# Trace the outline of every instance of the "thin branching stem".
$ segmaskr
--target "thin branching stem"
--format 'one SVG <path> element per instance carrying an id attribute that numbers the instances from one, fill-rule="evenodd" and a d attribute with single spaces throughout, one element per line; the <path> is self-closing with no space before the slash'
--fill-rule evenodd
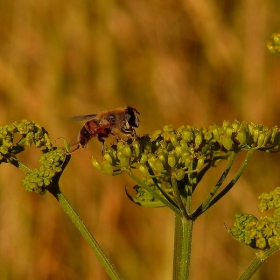
<path id="1" fill-rule="evenodd" d="M 53 196 L 57 199 L 63 209 L 77 228 L 87 242 L 90 246 L 99 260 L 102 264 L 107 273 L 112 280 L 119 280 L 121 279 L 114 267 L 107 257 L 98 243 L 92 235 L 81 219 L 74 210 L 63 194 L 60 190 L 61 189 L 57 186 L 56 188 L 53 187 L 50 191 Z"/>
<path id="2" fill-rule="evenodd" d="M 18 160 L 16 157 L 13 157 L 9 159 L 9 163 L 10 163 L 25 173 L 25 174 L 31 172 L 32 170 L 30 168 L 23 164 L 19 161 Z"/>
<path id="3" fill-rule="evenodd" d="M 182 216 L 182 214 L 178 207 L 163 197 L 147 185 L 139 178 L 133 173 L 131 172 L 127 172 L 132 178 L 133 179 L 137 182 L 138 185 L 150 193 L 157 199 L 162 202 L 162 203 L 168 207 L 173 211 L 174 211 L 176 215 Z"/>
<path id="4" fill-rule="evenodd" d="M 182 201 L 181 195 L 178 188 L 177 180 L 173 177 L 171 177 L 171 182 L 174 194 L 176 201 L 177 204 L 182 213 L 186 219 L 190 219 L 190 218 L 186 210 L 185 206 Z"/>
<path id="5" fill-rule="evenodd" d="M 247 280 L 251 279 L 251 278 L 263 263 L 265 261 L 273 254 L 278 251 L 279 251 L 280 247 L 280 246 L 273 246 L 273 247 L 265 251 L 260 250 L 260 251 L 257 252 L 255 257 L 254 259 L 247 268 L 244 272 L 239 278 L 239 280 Z"/>
<path id="6" fill-rule="evenodd" d="M 207 210 L 213 198 L 223 183 L 227 176 L 232 166 L 237 155 L 235 152 L 232 152 L 230 157 L 229 158 L 226 168 L 219 179 L 217 183 L 211 191 L 204 202 L 196 209 L 193 215 L 193 217 L 197 217 Z"/>
<path id="7" fill-rule="evenodd" d="M 254 151 L 252 150 L 250 151 L 248 151 L 246 156 L 242 164 L 237 173 L 227 186 L 218 194 L 212 200 L 209 204 L 209 205 L 208 209 L 213 206 L 216 202 L 220 200 L 225 194 L 229 192 L 232 187 L 233 187 L 245 170 L 251 158 Z"/>

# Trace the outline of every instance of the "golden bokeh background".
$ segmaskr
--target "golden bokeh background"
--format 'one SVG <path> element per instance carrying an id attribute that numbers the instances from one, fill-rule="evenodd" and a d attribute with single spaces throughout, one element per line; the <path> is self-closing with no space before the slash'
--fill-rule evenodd
<path id="1" fill-rule="evenodd" d="M 234 1 L 204 0 L 160 0 L 140 1 L 125 0 L 113 1 L 71 0 L 65 1 L 1 0 L 0 8 L 0 125 L 23 119 L 33 120 L 46 128 L 54 142 L 59 136 L 70 140 L 77 134 L 82 124 L 67 121 L 71 116 L 98 112 L 115 107 L 129 105 L 136 107 L 141 113 L 140 134 L 150 133 L 166 124 L 172 124 L 177 127 L 183 124 L 202 126 L 221 125 L 223 121 L 235 119 L 260 123 L 270 126 L 279 125 L 280 60 L 268 52 L 266 45 L 272 33 L 280 31 L 279 1 L 241 0 Z M 133 181 L 124 174 L 117 177 L 112 177 L 100 173 L 93 168 L 90 161 L 91 156 L 100 157 L 100 143 L 94 138 L 87 148 L 74 154 L 61 180 L 61 189 L 89 228 L 124 279 L 138 280 L 143 279 L 165 280 L 172 279 L 174 216 L 168 209 L 148 209 L 139 207 L 126 198 L 124 187 L 133 187 Z M 93 253 L 50 193 L 41 198 L 34 193 L 26 193 L 21 183 L 23 173 L 11 166 L 2 163 L 0 170 L 0 279 L 30 280 L 65 279 L 109 279 Z M 200 218 L 195 224 L 190 279 L 236 279 L 254 257 L 254 251 L 235 242 L 226 231 L 223 225 L 233 226 L 235 212 L 239 211 L 258 215 L 256 198 L 262 191 L 269 191 L 280 185 L 279 164 L 280 155 L 259 153 L 255 154 L 246 172 L 229 194 Z M 275 255 L 263 265 L 253 279 L 280 279 L 279 254 Z M 219 177 L 222 168 L 218 167 L 212 170 L 196 191 L 194 205 L 200 203 Z M 39 151 L 30 148 L 19 158 L 31 168 L 38 166 Z M 63 145 L 58 139 L 55 145 Z"/>

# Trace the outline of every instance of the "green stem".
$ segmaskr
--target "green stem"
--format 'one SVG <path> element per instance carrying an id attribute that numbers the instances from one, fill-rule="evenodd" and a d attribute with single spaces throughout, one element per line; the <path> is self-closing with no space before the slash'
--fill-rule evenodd
<path id="1" fill-rule="evenodd" d="M 211 191 L 206 199 L 195 211 L 193 215 L 193 217 L 197 217 L 207 210 L 209 206 L 210 203 L 217 192 L 226 178 L 232 166 L 237 155 L 235 152 L 232 152 L 232 153 L 228 161 L 226 168 L 222 174 L 214 188 Z"/>
<path id="2" fill-rule="evenodd" d="M 185 206 L 182 201 L 180 192 L 179 191 L 177 182 L 176 177 L 175 179 L 172 175 L 171 180 L 171 182 L 174 194 L 176 201 L 176 203 L 184 216 L 185 216 L 186 219 L 190 219 L 190 218 L 186 210 Z"/>
<path id="3" fill-rule="evenodd" d="M 212 206 L 223 197 L 226 193 L 230 191 L 230 190 L 235 184 L 238 180 L 244 171 L 248 164 L 251 158 L 254 151 L 255 150 L 251 150 L 249 151 L 248 151 L 246 156 L 242 164 L 237 173 L 228 185 L 215 197 L 213 199 L 209 204 L 208 210 L 211 206 Z"/>
<path id="4" fill-rule="evenodd" d="M 243 274 L 239 277 L 239 280 L 247 280 L 251 279 L 251 278 L 262 264 L 265 261 L 273 254 L 278 251 L 279 251 L 280 247 L 279 246 L 275 246 L 265 251 L 258 251 L 255 258 L 247 268 Z"/>
<path id="5" fill-rule="evenodd" d="M 60 190 L 61 189 L 57 186 L 58 187 L 54 187 L 49 190 L 52 195 L 57 199 L 63 209 L 80 232 L 84 238 L 90 246 L 103 266 L 110 278 L 110 279 L 115 280 L 120 280 L 121 278 L 120 277 L 111 263 L 102 250 L 100 246 L 94 238 L 83 222 L 74 210 L 63 194 Z"/>
<path id="6" fill-rule="evenodd" d="M 137 183 L 138 185 L 146 190 L 150 193 L 157 199 L 163 203 L 165 205 L 171 209 L 171 210 L 175 212 L 175 214 L 181 216 L 182 214 L 178 207 L 173 204 L 168 200 L 163 197 L 147 185 L 139 178 L 133 173 L 131 172 L 127 172 Z"/>
<path id="7" fill-rule="evenodd" d="M 8 162 L 16 167 L 22 171 L 26 174 L 32 171 L 31 169 L 23 164 L 19 161 L 18 160 L 16 157 L 13 157 L 9 159 Z"/>
<path id="8" fill-rule="evenodd" d="M 173 280 L 187 280 L 189 276 L 190 267 L 191 247 L 193 227 L 194 221 L 181 216 L 175 215 L 175 228 L 174 247 L 173 270 Z"/>

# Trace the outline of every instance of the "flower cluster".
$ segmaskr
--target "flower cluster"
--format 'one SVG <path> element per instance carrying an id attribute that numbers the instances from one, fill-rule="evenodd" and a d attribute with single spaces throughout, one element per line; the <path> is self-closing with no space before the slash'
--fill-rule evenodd
<path id="1" fill-rule="evenodd" d="M 280 33 L 276 33 L 272 34 L 272 41 L 268 42 L 267 45 L 268 48 L 270 52 L 276 55 L 280 55 Z"/>
<path id="2" fill-rule="evenodd" d="M 268 128 L 266 126 L 243 122 L 234 121 L 233 123 L 226 122 L 220 127 L 215 125 L 208 128 L 198 128 L 194 126 L 181 126 L 176 130 L 171 126 L 165 126 L 161 129 L 154 132 L 152 136 L 147 135 L 136 139 L 133 142 L 130 138 L 127 142 L 119 142 L 106 150 L 101 164 L 95 159 L 92 160 L 93 165 L 99 170 L 111 174 L 116 174 L 120 171 L 135 165 L 140 172 L 146 177 L 153 175 L 170 174 L 175 176 L 178 181 L 182 180 L 188 172 L 197 172 L 203 168 L 204 164 L 211 162 L 214 165 L 218 161 L 229 156 L 228 151 L 236 151 L 254 149 L 269 151 L 278 150 L 280 139 L 280 133 L 277 127 Z M 116 172 L 113 167 L 118 167 Z"/>
<path id="3" fill-rule="evenodd" d="M 40 167 L 35 169 L 28 173 L 26 175 L 22 182 L 25 187 L 25 191 L 34 191 L 40 195 L 44 195 L 47 189 L 53 181 L 55 176 L 60 175 L 63 169 L 62 167 L 66 156 L 66 152 L 65 148 L 55 148 L 49 151 L 47 150 L 43 150 L 43 154 L 40 158 L 39 161 L 41 165 Z"/>
<path id="4" fill-rule="evenodd" d="M 280 246 L 280 189 L 278 186 L 273 192 L 267 193 L 263 193 L 259 198 L 260 202 L 258 206 L 261 212 L 270 209 L 274 209 L 273 215 L 261 217 L 259 220 L 255 217 L 256 216 L 245 214 L 236 213 L 236 220 L 232 229 L 229 230 L 233 237 L 240 242 L 245 244 L 253 248 L 263 250 L 271 248 L 273 246 Z"/>
<path id="5" fill-rule="evenodd" d="M 20 122 L 15 122 L 11 124 L 2 126 L 0 128 L 0 162 L 6 162 L 8 158 L 9 158 L 24 150 L 25 146 L 30 147 L 33 143 L 37 148 L 44 147 L 51 148 L 51 142 L 48 134 L 45 129 L 32 121 L 23 120 Z M 16 136 L 16 135 L 20 136 L 19 141 Z M 15 144 L 15 139 L 18 140 Z"/>
<path id="6" fill-rule="evenodd" d="M 207 128 L 198 128 L 194 126 L 181 126 L 176 130 L 173 126 L 168 125 L 154 132 L 151 136 L 147 135 L 126 141 L 121 141 L 107 149 L 104 154 L 101 164 L 93 157 L 92 163 L 99 171 L 107 173 L 111 175 L 116 175 L 124 171 L 129 171 L 136 168 L 142 175 L 146 184 L 157 190 L 159 187 L 169 195 L 173 196 L 173 190 L 171 184 L 171 178 L 175 178 L 179 182 L 185 183 L 189 175 L 193 177 L 203 173 L 203 169 L 207 167 L 214 166 L 222 159 L 228 159 L 232 151 L 238 152 L 242 150 L 249 150 L 278 151 L 280 139 L 280 133 L 278 127 L 274 127 L 270 128 L 265 126 L 251 123 L 235 121 L 232 123 L 225 121 L 221 127 L 214 125 Z M 146 198 L 145 190 L 138 187 L 138 194 L 144 193 L 142 197 Z"/>

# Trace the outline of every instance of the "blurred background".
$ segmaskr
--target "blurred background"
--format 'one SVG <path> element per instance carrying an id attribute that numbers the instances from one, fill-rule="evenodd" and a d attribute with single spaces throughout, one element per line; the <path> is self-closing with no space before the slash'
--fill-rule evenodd
<path id="1" fill-rule="evenodd" d="M 82 123 L 68 122 L 69 118 L 76 115 L 94 113 L 120 106 L 130 105 L 136 107 L 141 113 L 141 124 L 138 134 L 150 133 L 166 124 L 172 124 L 176 127 L 188 124 L 200 126 L 221 125 L 224 120 L 239 120 L 260 123 L 270 126 L 279 125 L 280 107 L 280 59 L 268 52 L 266 45 L 272 33 L 280 31 L 279 1 L 244 0 L 231 1 L 207 0 L 144 0 L 140 1 L 124 0 L 114 1 L 70 0 L 66 1 L 0 0 L 0 125 L 24 119 L 33 120 L 46 128 L 54 142 L 59 137 L 64 137 L 70 141 L 80 130 Z M 87 148 L 74 154 L 61 180 L 62 191 L 92 232 L 123 278 L 135 280 L 142 279 L 167 280 L 172 278 L 174 216 L 167 208 L 149 209 L 139 207 L 126 198 L 124 187 L 130 188 L 135 184 L 125 174 L 115 177 L 102 174 L 94 169 L 90 161 L 92 156 L 100 158 L 100 143 L 95 139 L 89 143 Z M 50 193 L 41 198 L 34 193 L 26 193 L 21 183 L 23 173 L 11 166 L 2 164 L 0 172 L 0 279 L 101 279 L 109 279 L 93 253 Z M 280 185 L 279 164 L 280 154 L 270 155 L 256 152 L 244 175 L 226 197 L 202 216 L 195 224 L 190 279 L 236 279 L 254 258 L 254 251 L 234 241 L 224 227 L 224 222 L 231 228 L 236 211 L 258 215 L 257 198 L 261 192 L 270 191 Z M 194 200 L 194 208 L 200 203 L 219 178 L 225 164 L 221 162 L 221 166 L 212 170 L 198 188 Z M 280 279 L 280 255 L 276 254 L 263 265 L 253 279 Z M 20 157 L 23 162 L 33 168 L 38 166 L 39 151 L 30 148 Z M 63 145 L 58 139 L 55 145 Z M 232 176 L 238 165 L 233 168 Z"/>

